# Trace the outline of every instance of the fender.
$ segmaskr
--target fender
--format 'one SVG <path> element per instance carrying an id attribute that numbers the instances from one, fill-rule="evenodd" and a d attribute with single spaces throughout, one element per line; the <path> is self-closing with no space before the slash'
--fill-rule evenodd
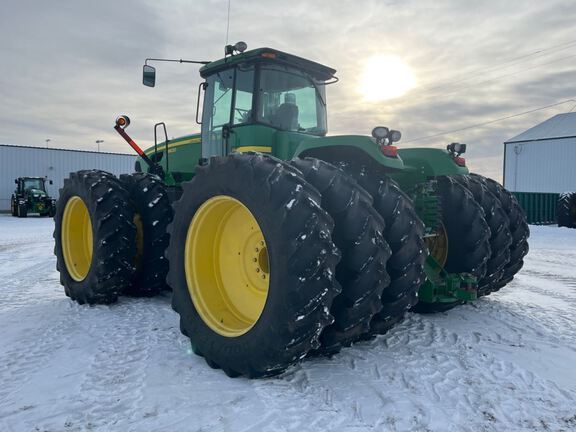
<path id="1" fill-rule="evenodd" d="M 400 156 L 393 157 L 385 156 L 373 139 L 366 136 L 358 135 L 341 135 L 343 136 L 323 137 L 305 139 L 299 142 L 294 152 L 293 157 L 304 157 L 308 156 L 320 158 L 329 162 L 340 161 L 357 161 L 369 163 L 375 163 L 389 170 L 400 170 L 404 169 L 404 162 Z"/>

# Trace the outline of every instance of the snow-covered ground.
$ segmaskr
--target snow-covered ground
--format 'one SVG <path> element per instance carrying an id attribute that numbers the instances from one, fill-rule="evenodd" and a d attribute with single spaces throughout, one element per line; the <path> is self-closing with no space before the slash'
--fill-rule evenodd
<path id="1" fill-rule="evenodd" d="M 53 257 L 52 220 L 37 218 L 19 219 L 0 214 L 0 431 L 266 431 L 572 431 L 576 428 L 576 230 L 532 226 L 531 251 L 518 278 L 499 293 L 446 313 L 425 316 L 413 314 L 387 335 L 345 350 L 333 358 L 309 359 L 277 378 L 261 380 L 231 379 L 190 353 L 188 340 L 179 333 L 177 315 L 170 309 L 169 296 L 152 299 L 123 299 L 113 306 L 81 307 L 64 296 Z"/>

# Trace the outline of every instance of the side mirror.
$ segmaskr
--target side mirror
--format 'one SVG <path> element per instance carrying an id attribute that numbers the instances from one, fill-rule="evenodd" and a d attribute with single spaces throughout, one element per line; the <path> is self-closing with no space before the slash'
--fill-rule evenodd
<path id="1" fill-rule="evenodd" d="M 49 184 L 52 185 L 53 185 L 53 181 L 51 180 L 49 180 Z"/>
<path id="2" fill-rule="evenodd" d="M 16 184 L 18 184 L 18 179 L 15 179 L 14 182 Z"/>
<path id="3" fill-rule="evenodd" d="M 143 65 L 143 85 L 150 87 L 154 87 L 155 85 L 155 68 L 151 66 L 147 65 Z"/>

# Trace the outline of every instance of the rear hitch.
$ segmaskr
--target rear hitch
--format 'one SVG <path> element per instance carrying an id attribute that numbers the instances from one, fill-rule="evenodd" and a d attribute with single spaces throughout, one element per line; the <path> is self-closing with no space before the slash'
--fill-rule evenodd
<path id="1" fill-rule="evenodd" d="M 149 167 L 148 172 L 156 175 L 163 179 L 165 178 L 165 173 L 163 168 L 157 163 L 152 161 L 136 143 L 132 139 L 125 131 L 125 128 L 130 124 L 130 120 L 128 116 L 122 115 L 117 118 L 114 128 L 125 140 L 136 152 L 144 161 Z"/>
<path id="2" fill-rule="evenodd" d="M 447 273 L 430 255 L 426 261 L 425 269 L 427 275 L 427 279 L 422 286 L 419 293 L 419 297 L 420 301 L 428 303 L 451 303 L 458 300 L 469 301 L 475 301 L 478 297 L 478 285 L 477 278 L 471 274 L 467 273 Z"/>

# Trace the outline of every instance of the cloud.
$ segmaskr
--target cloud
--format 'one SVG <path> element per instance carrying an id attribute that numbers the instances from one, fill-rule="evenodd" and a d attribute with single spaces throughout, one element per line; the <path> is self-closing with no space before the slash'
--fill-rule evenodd
<path id="1" fill-rule="evenodd" d="M 576 45 L 559 46 L 574 40 L 572 28 L 576 13 L 572 0 L 498 2 L 473 2 L 457 0 L 419 1 L 280 0 L 276 1 L 232 0 L 229 41 L 246 40 L 251 48 L 267 45 L 338 68 L 339 83 L 328 87 L 329 126 L 333 134 L 357 133 L 368 134 L 375 125 L 382 124 L 402 130 L 406 140 L 464 127 L 574 97 L 573 83 L 576 73 L 575 58 L 561 59 L 576 54 Z M 166 121 L 170 137 L 199 131 L 194 120 L 197 88 L 200 81 L 196 66 L 167 64 L 159 65 L 156 89 L 141 86 L 141 67 L 146 57 L 169 57 L 208 60 L 222 57 L 226 30 L 227 0 L 155 2 L 138 0 L 85 2 L 67 0 L 54 2 L 5 0 L 0 22 L 1 75 L 0 142 L 9 144 L 42 145 L 47 137 L 53 140 L 50 144 L 57 147 L 95 149 L 95 139 L 104 139 L 103 151 L 130 151 L 112 129 L 113 119 L 122 112 L 132 117 L 131 134 L 144 145 L 151 143 L 153 123 Z M 481 172 L 500 177 L 503 141 L 572 105 L 562 106 L 478 128 L 404 145 L 443 146 L 452 141 L 470 143 L 468 158 Z M 369 57 L 383 53 L 402 58 L 415 72 L 418 86 L 400 99 L 376 103 L 364 102 L 359 92 L 362 69 Z"/>

